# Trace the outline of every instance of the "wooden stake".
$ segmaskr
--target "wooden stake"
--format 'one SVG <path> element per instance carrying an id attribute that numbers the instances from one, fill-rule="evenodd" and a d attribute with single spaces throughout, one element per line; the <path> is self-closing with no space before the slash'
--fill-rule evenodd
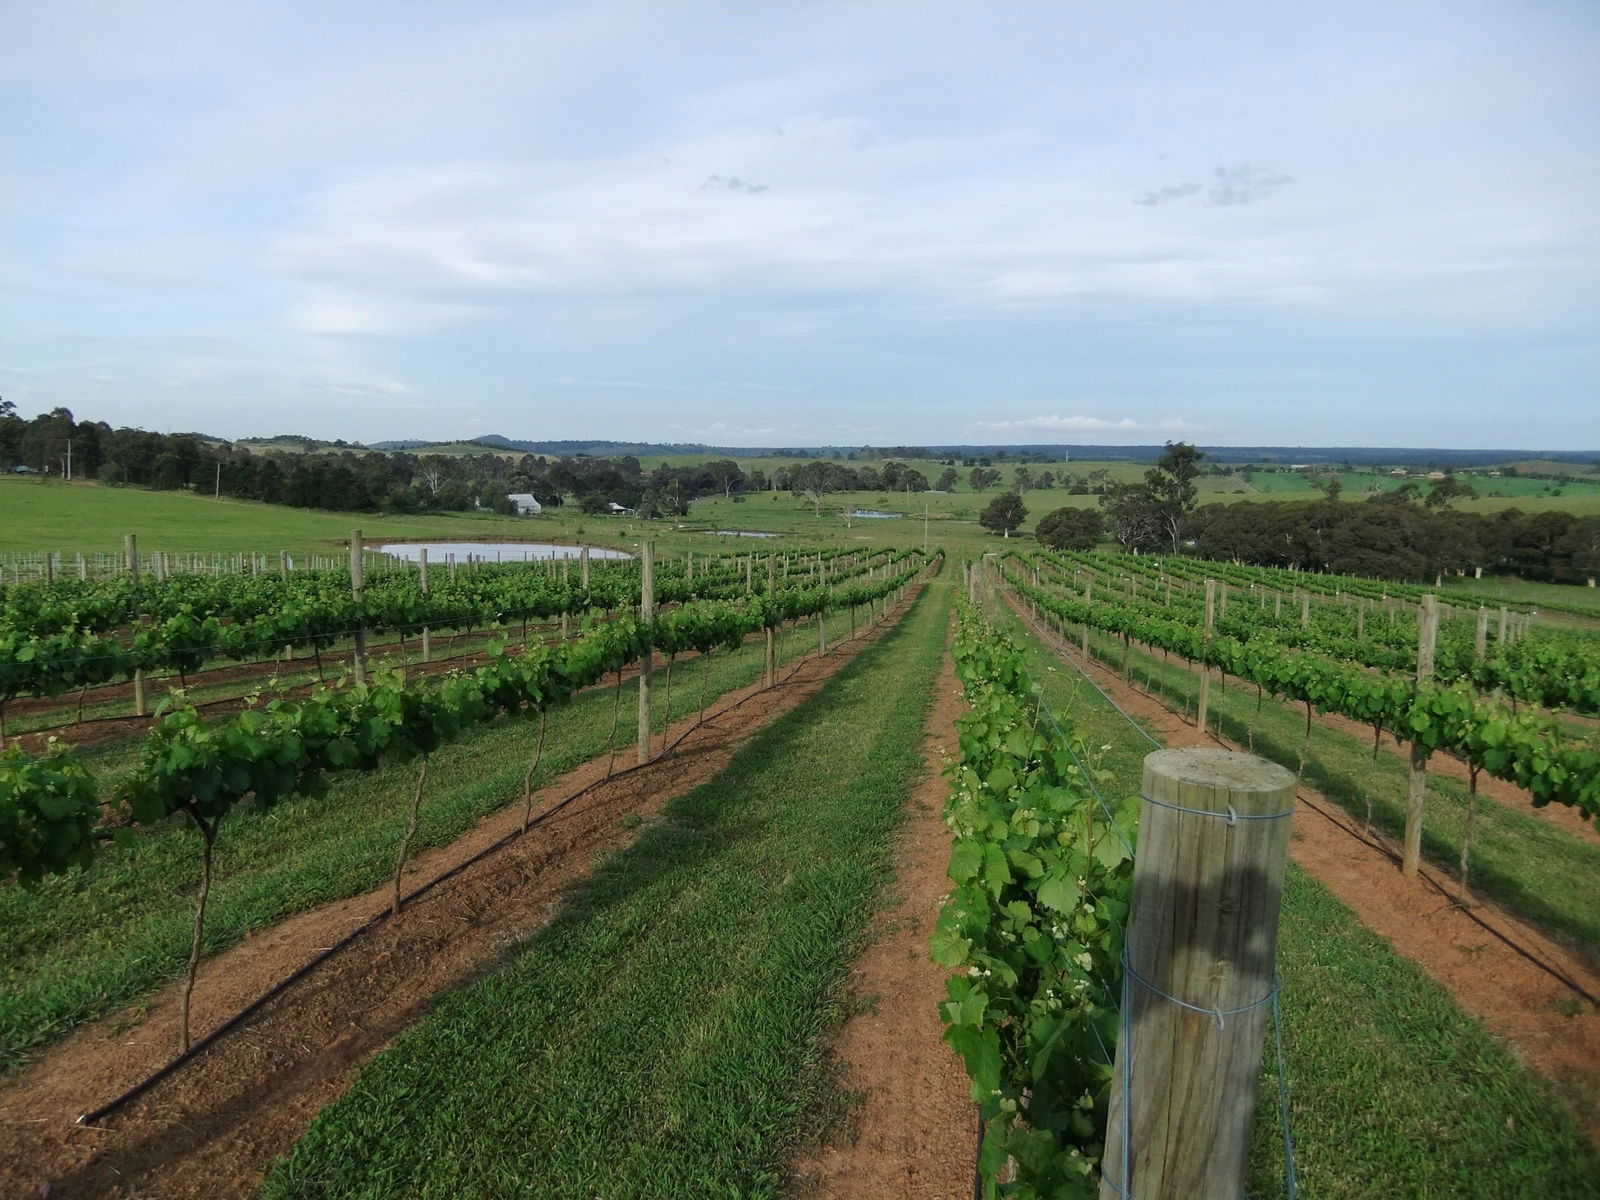
<path id="1" fill-rule="evenodd" d="M 1403 875 L 1415 878 L 1419 869 L 1420 844 L 1427 791 L 1427 752 L 1414 741 L 1411 746 L 1406 821 L 1402 862 Z M 1419 607 L 1418 651 L 1416 677 L 1419 685 L 1431 679 L 1433 674 L 1438 621 L 1437 597 L 1430 594 L 1424 596 Z"/>
<path id="2" fill-rule="evenodd" d="M 1210 668 L 1205 659 L 1205 651 L 1211 644 L 1214 625 L 1216 602 L 1216 581 L 1209 578 L 1206 582 L 1205 598 L 1205 615 L 1204 636 L 1201 661 L 1201 673 L 1197 711 L 1197 726 L 1202 733 L 1206 732 L 1209 706 L 1211 681 Z"/>
<path id="3" fill-rule="evenodd" d="M 419 560 L 420 590 L 425 599 L 429 596 L 429 568 L 428 551 L 425 546 L 419 548 Z M 421 662 L 426 664 L 431 662 L 431 633 L 429 627 L 425 625 L 421 632 Z"/>
<path id="4" fill-rule="evenodd" d="M 352 530 L 349 548 L 349 559 L 352 596 L 357 603 L 361 603 L 364 580 L 364 565 L 363 544 L 361 530 Z M 353 674 L 356 685 L 366 683 L 366 638 L 363 624 L 359 619 L 354 634 L 354 649 L 352 661 Z"/>
<path id="5" fill-rule="evenodd" d="M 652 739 L 652 686 L 653 650 L 647 646 L 643 653 L 640 668 L 638 698 L 638 763 L 650 762 Z M 643 540 L 641 546 L 641 587 L 639 617 L 641 625 L 647 628 L 653 620 L 655 608 L 653 575 L 654 557 L 652 540 Z"/>
<path id="6" fill-rule="evenodd" d="M 776 686 L 776 650 L 774 629 L 769 623 L 765 630 L 765 679 L 767 688 Z M 768 599 L 775 601 L 777 584 L 777 572 L 776 561 L 773 556 L 768 556 Z"/>
<path id="7" fill-rule="evenodd" d="M 1293 776 L 1283 768 L 1250 755 L 1210 748 L 1156 751 L 1145 758 L 1138 852 L 1127 931 L 1128 974 L 1123 992 L 1123 1033 L 1117 1048 L 1101 1194 L 1102 1200 L 1134 1195 L 1144 1198 L 1238 1198 L 1242 1193 L 1274 973 L 1277 934 L 1294 790 Z"/>

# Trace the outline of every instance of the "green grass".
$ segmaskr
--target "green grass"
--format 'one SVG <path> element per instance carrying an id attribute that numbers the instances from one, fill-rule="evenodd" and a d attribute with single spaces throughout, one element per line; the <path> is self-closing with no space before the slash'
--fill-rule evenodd
<path id="1" fill-rule="evenodd" d="M 1507 602 L 1518 602 L 1536 605 L 1556 604 L 1587 610 L 1600 618 L 1600 590 L 1584 586 L 1530 581 L 1512 577 L 1491 577 L 1480 579 L 1461 577 L 1449 577 L 1445 580 L 1444 597 L 1447 601 L 1464 604 L 1487 604 L 1491 606 Z"/>
<path id="2" fill-rule="evenodd" d="M 1291 863 L 1286 879 L 1278 951 L 1290 1100 L 1301 1195 L 1326 1200 L 1363 1200 L 1370 1197 L 1593 1197 L 1600 1193 L 1600 1159 L 1545 1083 L 1528 1073 L 1441 989 L 1368 929 L 1324 887 Z M 1144 755 L 1151 749 L 1080 675 L 1020 630 L 1033 673 L 1053 709 L 1069 716 L 1091 746 L 1109 745 L 1099 764 L 1110 773 L 1108 792 L 1121 795 L 1138 789 Z M 1286 1193 L 1275 1065 L 1269 1047 L 1251 1156 L 1250 1194 L 1275 1197 Z"/>
<path id="3" fill-rule="evenodd" d="M 410 540 L 540 540 L 545 534 L 537 520 L 474 514 L 444 514 L 416 517 L 389 516 L 369 513 L 335 513 L 178 492 L 160 492 L 36 479 L 0 478 L 0 553 L 60 552 L 71 569 L 74 554 L 121 553 L 125 534 L 137 534 L 141 553 L 164 551 L 172 554 L 266 552 L 275 568 L 280 549 L 295 555 L 339 553 L 356 527 L 369 539 Z"/>
<path id="4" fill-rule="evenodd" d="M 903 625 L 832 680 L 820 695 L 752 740 L 717 778 L 669 806 L 633 847 L 611 858 L 547 930 L 480 983 L 442 998 L 428 1019 L 370 1065 L 343 1100 L 322 1113 L 293 1153 L 266 1182 L 267 1197 L 748 1197 L 780 1194 L 789 1155 L 830 1093 L 820 1040 L 840 1016 L 840 983 L 858 948 L 892 862 L 891 838 L 921 763 L 920 735 L 938 666 L 949 609 L 949 586 L 936 584 Z"/>
<path id="5" fill-rule="evenodd" d="M 184 822 L 173 822 L 122 847 L 107 847 L 89 872 L 51 879 L 37 890 L 0 887 L 0 1069 L 15 1067 L 25 1055 L 82 1022 L 137 998 L 183 971 L 191 935 L 193 896 L 199 879 L 198 840 Z M 216 881 L 208 904 L 206 949 L 215 951 L 297 912 L 374 888 L 390 876 L 417 768 L 402 764 L 335 778 L 326 796 L 297 798 L 260 815 L 245 808 L 225 821 L 218 843 Z M 536 721 L 485 725 L 434 753 L 415 849 L 448 843 L 485 815 L 520 800 L 522 779 L 536 736 Z M 601 686 L 552 711 L 537 786 L 607 750 L 614 690 Z M 763 667 L 759 646 L 713 656 L 706 694 L 710 698 L 755 681 Z M 683 718 L 698 707 L 702 664 L 686 659 L 673 671 L 672 718 Z M 618 766 L 629 765 L 638 702 L 635 682 L 621 691 Z M 816 648 L 810 626 L 785 633 L 779 655 L 786 661 Z M 133 760 L 131 743 L 98 756 L 95 767 L 112 777 Z M 656 726 L 665 723 L 665 667 L 654 673 Z"/>

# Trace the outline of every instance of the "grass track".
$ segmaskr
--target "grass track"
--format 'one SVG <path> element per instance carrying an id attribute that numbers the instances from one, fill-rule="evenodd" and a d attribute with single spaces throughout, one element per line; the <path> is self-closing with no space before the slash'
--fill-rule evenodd
<path id="1" fill-rule="evenodd" d="M 671 805 L 635 846 L 611 859 L 547 930 L 476 986 L 444 997 L 429 1019 L 371 1065 L 343 1100 L 321 1114 L 295 1152 L 266 1183 L 267 1197 L 703 1197 L 774 1196 L 781 1190 L 788 1154 L 831 1089 L 820 1060 L 819 1039 L 838 1016 L 838 990 L 891 865 L 891 836 L 921 765 L 921 731 L 943 648 L 951 588 L 936 582 L 901 626 L 834 678 L 818 696 L 751 741 L 716 779 Z"/>
<path id="2" fill-rule="evenodd" d="M 37 890 L 0 887 L 0 1069 L 15 1068 L 27 1054 L 83 1021 L 121 1006 L 183 971 L 192 934 L 193 897 L 199 879 L 198 840 L 185 821 L 175 820 L 121 848 L 107 847 L 90 872 L 49 879 Z M 326 796 L 295 798 L 261 815 L 245 809 L 227 818 L 218 841 L 216 881 L 208 905 L 206 947 L 212 953 L 286 917 L 378 886 L 391 874 L 417 767 L 398 763 L 367 773 L 336 776 Z M 434 752 L 415 850 L 447 844 L 480 818 L 520 799 L 523 775 L 536 737 L 537 721 L 484 726 Z M 593 689 L 551 713 L 545 751 L 534 786 L 541 786 L 606 750 L 614 703 L 611 687 Z M 759 646 L 713 656 L 707 698 L 754 683 L 763 668 Z M 672 719 L 683 719 L 699 706 L 700 662 L 684 661 L 673 671 Z M 630 764 L 638 686 L 630 681 L 621 688 L 618 766 Z M 808 626 L 783 634 L 779 654 L 786 661 L 816 648 L 814 628 Z M 657 728 L 664 725 L 665 669 L 657 666 L 654 689 Z"/>
<path id="3" fill-rule="evenodd" d="M 1372 1196 L 1460 1198 L 1574 1198 L 1600 1196 L 1600 1159 L 1542 1081 L 1529 1074 L 1440 988 L 1369 930 L 1322 885 L 1291 863 L 1286 881 L 1277 963 L 1283 983 L 1285 1040 L 1301 1193 L 1308 1200 L 1366 1200 Z M 1060 662 L 1018 623 L 1005 619 L 1029 654 L 1030 669 L 1052 707 L 1072 720 L 1091 746 L 1110 746 L 1101 755 L 1109 795 L 1137 791 L 1148 745 L 1073 668 Z M 1275 1068 L 1269 1052 L 1251 1157 L 1249 1194 L 1265 1198 L 1286 1194 Z"/>

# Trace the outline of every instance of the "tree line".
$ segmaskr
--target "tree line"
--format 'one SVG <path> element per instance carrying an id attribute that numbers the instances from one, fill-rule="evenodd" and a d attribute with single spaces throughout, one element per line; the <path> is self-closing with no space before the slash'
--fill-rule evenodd
<path id="1" fill-rule="evenodd" d="M 1182 553 L 1256 565 L 1425 582 L 1444 574 L 1480 570 L 1486 574 L 1513 574 L 1527 579 L 1580 583 L 1600 575 L 1600 516 L 1578 516 L 1562 511 L 1531 512 L 1510 508 L 1489 514 L 1454 510 L 1450 505 L 1472 492 L 1448 473 L 1435 481 L 1426 494 L 1413 484 L 1354 503 L 1340 501 L 1337 480 L 1330 481 L 1317 500 L 1196 505 L 1195 482 L 1204 452 L 1182 442 L 1172 443 L 1142 483 L 1110 484 L 1101 500 L 1111 537 L 1129 551 Z"/>

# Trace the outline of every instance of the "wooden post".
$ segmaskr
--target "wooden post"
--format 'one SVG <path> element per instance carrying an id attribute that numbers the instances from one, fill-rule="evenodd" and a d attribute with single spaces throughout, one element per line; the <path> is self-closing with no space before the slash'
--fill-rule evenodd
<path id="1" fill-rule="evenodd" d="M 753 566 L 754 556 L 753 554 L 746 557 L 745 564 L 745 593 L 747 596 L 753 594 Z"/>
<path id="2" fill-rule="evenodd" d="M 776 685 L 776 653 L 774 628 L 769 624 L 765 627 L 765 674 L 766 686 L 771 687 Z M 768 556 L 768 599 L 775 601 L 777 586 L 777 574 L 776 559 L 772 556 Z"/>
<path id="3" fill-rule="evenodd" d="M 287 550 L 280 550 L 279 560 L 280 570 L 280 574 L 286 575 L 291 571 L 291 566 L 289 556 Z"/>
<path id="4" fill-rule="evenodd" d="M 452 552 L 447 552 L 447 560 L 450 581 L 453 585 L 457 580 L 457 562 L 456 555 Z"/>
<path id="5" fill-rule="evenodd" d="M 88 572 L 87 561 L 82 553 L 78 551 L 76 558 L 77 576 L 80 581 L 86 581 L 88 578 Z"/>
<path id="6" fill-rule="evenodd" d="M 1282 604 L 1283 596 L 1281 592 L 1276 592 L 1275 597 L 1274 614 L 1275 618 L 1281 618 L 1282 610 Z"/>
<path id="7" fill-rule="evenodd" d="M 590 563 L 589 548 L 585 546 L 580 549 L 581 586 L 587 591 L 590 585 Z"/>
<path id="8" fill-rule="evenodd" d="M 1122 998 L 1123 1033 L 1117 1046 L 1101 1192 L 1102 1200 L 1134 1195 L 1144 1200 L 1234 1200 L 1242 1195 L 1274 970 L 1283 877 L 1289 840 L 1295 777 L 1284 768 L 1248 754 L 1208 748 L 1156 751 L 1145 758 L 1139 840 L 1127 930 L 1127 969 Z"/>
<path id="9" fill-rule="evenodd" d="M 1361 598 L 1358 605 L 1357 612 L 1357 619 L 1356 635 L 1359 640 L 1364 637 L 1364 627 L 1367 602 L 1365 598 Z"/>
<path id="10" fill-rule="evenodd" d="M 561 566 L 563 586 L 567 597 L 561 617 L 561 634 L 563 642 L 569 641 L 571 636 L 570 591 L 570 557 L 563 556 Z"/>
<path id="11" fill-rule="evenodd" d="M 1310 620 L 1310 596 L 1308 592 L 1302 594 L 1302 602 L 1301 625 L 1303 629 L 1309 628 Z"/>
<path id="12" fill-rule="evenodd" d="M 361 603 L 364 580 L 364 563 L 363 544 L 361 530 L 352 530 L 349 548 L 350 573 L 352 596 L 357 603 Z M 366 680 L 366 642 L 364 625 L 359 619 L 354 634 L 354 651 L 352 661 L 354 679 L 357 685 L 364 684 Z"/>
<path id="13" fill-rule="evenodd" d="M 1487 646 L 1487 638 L 1489 619 L 1489 612 L 1487 606 L 1480 605 L 1478 612 L 1475 636 L 1475 658 L 1480 659 L 1485 657 Z"/>
<path id="14" fill-rule="evenodd" d="M 124 556 L 126 569 L 134 583 L 138 583 L 139 575 L 139 562 L 136 535 L 130 533 L 125 536 Z M 144 674 L 142 670 L 135 670 L 133 680 L 135 715 L 141 717 L 148 715 Z M 137 616 L 142 624 L 143 616 L 142 610 Z"/>
<path id="15" fill-rule="evenodd" d="M 652 688 L 653 650 L 647 645 L 642 655 L 639 678 L 638 709 L 638 763 L 650 762 L 652 738 Z M 648 539 L 641 539 L 641 586 L 639 616 L 641 626 L 648 627 L 653 618 L 655 609 L 653 574 L 654 559 L 653 542 Z"/>
<path id="16" fill-rule="evenodd" d="M 1202 733 L 1206 732 L 1209 706 L 1211 677 L 1209 664 L 1205 660 L 1205 651 L 1209 649 L 1213 634 L 1216 603 L 1216 581 L 1207 578 L 1205 596 L 1205 619 L 1199 694 L 1197 705 L 1197 726 Z"/>
<path id="17" fill-rule="evenodd" d="M 419 548 L 419 559 L 420 589 L 425 601 L 429 595 L 429 572 L 428 549 L 424 546 Z M 428 626 L 424 625 L 421 634 L 421 662 L 426 664 L 431 662 L 431 632 Z"/>
<path id="18" fill-rule="evenodd" d="M 45 578 L 47 584 L 53 584 L 55 580 L 55 551 L 46 552 L 44 564 Z"/>
<path id="19" fill-rule="evenodd" d="M 1414 742 L 1411 747 L 1406 820 L 1402 861 L 1403 875 L 1414 878 L 1418 873 L 1421 837 L 1427 786 L 1427 752 Z M 1431 679 L 1433 674 L 1438 621 L 1437 597 L 1429 593 L 1423 597 L 1419 609 L 1419 623 L 1416 679 L 1419 685 Z"/>

